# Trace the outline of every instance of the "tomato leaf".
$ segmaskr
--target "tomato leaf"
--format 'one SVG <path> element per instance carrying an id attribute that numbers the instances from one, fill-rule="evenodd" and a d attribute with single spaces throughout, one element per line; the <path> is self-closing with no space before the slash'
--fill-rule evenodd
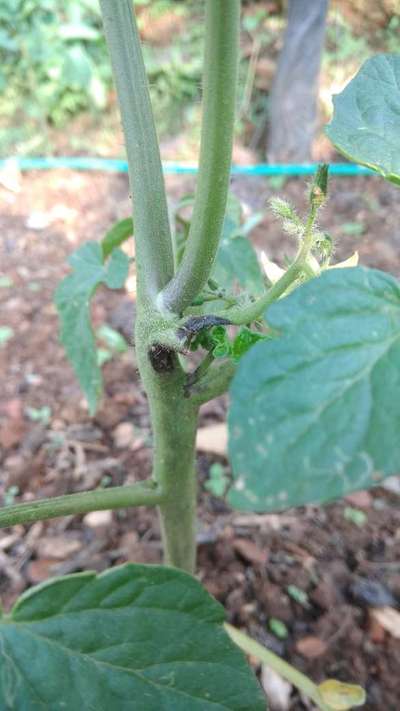
<path id="1" fill-rule="evenodd" d="M 240 651 L 229 638 L 223 627 L 224 610 L 193 577 L 180 571 L 164 567 L 127 564 L 97 575 L 91 572 L 79 573 L 48 581 L 24 593 L 9 614 L 0 619 L 0 648 L 1 652 L 0 705 L 3 710 L 38 711 L 44 709 L 96 709 L 100 711 L 217 711 L 265 711 L 265 701 L 257 682 Z"/>
<path id="2" fill-rule="evenodd" d="M 235 482 L 228 495 L 229 502 L 237 508 L 258 511 L 271 511 L 312 502 L 324 502 L 357 490 L 377 485 L 384 477 L 398 472 L 400 468 L 400 285 L 394 278 L 380 271 L 358 267 L 330 270 L 299 288 L 287 297 L 275 303 L 266 313 L 267 323 L 281 335 L 275 339 L 258 342 L 241 359 L 231 390 L 231 408 L 229 418 L 229 448 Z"/>
<path id="3" fill-rule="evenodd" d="M 73 270 L 59 285 L 55 294 L 55 301 L 60 320 L 60 339 L 64 347 L 88 402 L 90 413 L 95 412 L 102 390 L 102 377 L 97 358 L 97 351 L 90 316 L 90 300 L 99 285 L 104 282 L 109 288 L 122 288 L 127 277 L 129 265 L 127 256 L 120 249 L 115 249 L 106 263 L 103 263 L 102 249 L 99 243 L 90 241 L 85 243 L 69 257 L 69 262 Z"/>
<path id="4" fill-rule="evenodd" d="M 119 221 L 113 225 L 102 240 L 101 244 L 103 259 L 105 261 L 109 257 L 113 250 L 122 244 L 133 235 L 133 223 L 132 218 L 126 218 Z"/>
<path id="5" fill-rule="evenodd" d="M 365 62 L 358 73 L 349 83 L 341 93 L 334 97 L 334 117 L 326 129 L 326 133 L 337 149 L 352 160 L 372 168 L 393 183 L 400 184 L 400 54 L 378 54 Z"/>
<path id="6" fill-rule="evenodd" d="M 213 271 L 213 277 L 221 287 L 229 290 L 237 285 L 255 295 L 263 293 L 264 283 L 262 274 L 256 253 L 249 239 L 244 233 L 250 231 L 251 226 L 241 225 L 241 208 L 240 203 L 234 196 L 230 194 L 223 226 L 219 249 Z"/>

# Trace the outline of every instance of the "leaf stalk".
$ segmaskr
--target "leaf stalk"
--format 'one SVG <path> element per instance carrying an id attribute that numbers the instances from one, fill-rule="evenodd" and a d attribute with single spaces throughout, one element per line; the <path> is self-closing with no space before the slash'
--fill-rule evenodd
<path id="1" fill-rule="evenodd" d="M 0 528 L 63 516 L 75 515 L 102 510 L 112 510 L 126 507 L 149 506 L 157 506 L 165 499 L 160 487 L 151 480 L 147 480 L 136 484 L 82 492 L 51 498 L 12 505 L 0 509 Z"/>

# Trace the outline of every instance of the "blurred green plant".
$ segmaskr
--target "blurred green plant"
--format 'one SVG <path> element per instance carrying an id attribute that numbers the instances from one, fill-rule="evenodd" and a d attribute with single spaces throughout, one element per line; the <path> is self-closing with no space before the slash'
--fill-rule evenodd
<path id="1" fill-rule="evenodd" d="M 61 125 L 67 118 L 81 110 L 89 108 L 104 109 L 107 98 L 107 89 L 111 84 L 111 72 L 107 59 L 104 36 L 101 30 L 101 18 L 97 0 L 70 0 L 66 3 L 56 0 L 0 0 L 0 90 L 3 96 L 0 112 L 0 119 L 9 118 L 20 111 L 38 121 Z"/>
<path id="2" fill-rule="evenodd" d="M 98 0 L 12 0 L 0 0 L 0 93 L 2 97 L 0 108 L 0 142 L 4 150 L 14 150 L 15 145 L 26 141 L 26 151 L 31 152 L 38 148 L 37 140 L 42 147 L 48 125 L 59 128 L 80 112 L 91 111 L 95 116 L 108 105 L 111 86 L 111 71 L 103 32 Z M 162 47 L 144 46 L 153 103 L 161 134 L 181 127 L 182 108 L 199 99 L 201 74 L 200 23 L 191 22 L 187 31 L 174 38 L 174 46 Z M 151 17 L 156 18 L 172 8 L 181 14 L 196 13 L 188 6 L 168 0 L 142 1 L 138 5 L 150 7 Z"/>

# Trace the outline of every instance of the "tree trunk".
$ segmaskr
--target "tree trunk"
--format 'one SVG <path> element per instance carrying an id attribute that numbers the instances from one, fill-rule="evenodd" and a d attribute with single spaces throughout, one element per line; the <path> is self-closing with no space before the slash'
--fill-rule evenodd
<path id="1" fill-rule="evenodd" d="M 329 0 L 289 0 L 287 28 L 270 97 L 269 130 L 267 157 L 270 162 L 310 162 L 312 142 L 316 126 L 317 112 L 317 92 L 322 50 L 324 41 L 326 18 Z"/>

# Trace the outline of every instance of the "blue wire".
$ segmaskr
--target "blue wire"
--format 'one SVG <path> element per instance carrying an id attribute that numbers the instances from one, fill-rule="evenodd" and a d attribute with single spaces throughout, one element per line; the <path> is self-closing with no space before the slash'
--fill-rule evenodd
<path id="1" fill-rule="evenodd" d="M 126 160 L 118 159 L 87 157 L 62 157 L 30 157 L 25 158 L 11 157 L 0 161 L 0 169 L 4 167 L 8 161 L 13 160 L 20 170 L 46 170 L 56 168 L 67 168 L 79 170 L 113 172 L 128 173 L 128 166 Z M 232 175 L 263 176 L 297 176 L 314 174 L 318 166 L 318 163 L 300 164 L 262 164 L 241 166 L 233 165 L 231 171 Z M 375 174 L 372 170 L 360 165 L 349 163 L 331 163 L 330 168 L 330 175 L 337 175 L 354 176 Z M 165 174 L 197 174 L 197 165 L 171 162 L 163 162 L 163 169 Z"/>

